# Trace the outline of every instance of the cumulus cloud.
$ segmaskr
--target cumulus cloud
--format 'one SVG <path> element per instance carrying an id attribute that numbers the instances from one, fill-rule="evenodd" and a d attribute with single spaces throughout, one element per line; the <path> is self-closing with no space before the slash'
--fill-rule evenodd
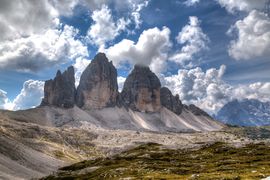
<path id="1" fill-rule="evenodd" d="M 234 26 L 230 29 L 230 33 L 236 31 L 237 33 L 238 39 L 232 41 L 229 48 L 229 55 L 235 59 L 238 60 L 256 60 L 256 58 L 261 57 L 269 57 L 270 55 L 270 18 L 265 14 L 256 10 L 252 10 L 247 17 L 242 20 L 237 21 Z"/>
<path id="2" fill-rule="evenodd" d="M 179 70 L 177 74 L 171 76 L 165 77 L 162 81 L 164 85 L 168 87 L 172 90 L 174 94 L 179 94 L 180 99 L 187 104 L 194 104 L 212 114 L 215 113 L 228 102 L 234 99 L 242 100 L 243 99 L 258 99 L 262 101 L 270 101 L 270 83 L 265 83 L 259 82 L 251 84 L 241 84 L 234 86 L 227 83 L 222 79 L 226 69 L 226 65 L 222 65 L 219 69 L 213 68 L 209 69 L 204 72 L 200 67 L 188 70 Z"/>
<path id="3" fill-rule="evenodd" d="M 125 21 L 125 19 L 121 18 L 116 21 L 114 20 L 110 9 L 105 5 L 103 5 L 101 9 L 96 10 L 93 12 L 91 17 L 94 22 L 89 29 L 87 33 L 90 39 L 94 44 L 98 45 L 100 49 L 104 49 L 105 45 L 105 43 L 114 40 L 114 38 L 118 36 L 126 27 L 129 23 L 129 21 Z"/>
<path id="4" fill-rule="evenodd" d="M 194 69 L 188 70 L 178 70 L 178 74 L 164 78 L 165 85 L 172 90 L 174 94 L 179 94 L 180 99 L 185 103 L 190 104 L 195 104 L 208 111 L 209 112 L 218 110 L 224 103 L 227 99 L 226 94 L 228 94 L 227 90 L 229 89 L 228 85 L 221 80 L 226 68 L 223 64 L 218 70 L 214 68 L 210 69 L 205 72 L 200 68 L 198 67 Z"/>
<path id="5" fill-rule="evenodd" d="M 228 51 L 229 55 L 233 58 L 237 60 L 256 60 L 254 59 L 269 57 L 270 53 L 269 51 L 270 45 L 270 19 L 268 15 L 263 11 L 265 6 L 266 0 L 256 0 L 258 1 L 250 0 L 217 0 L 221 6 L 226 8 L 228 12 L 233 13 L 239 11 L 243 11 L 249 14 L 242 20 L 238 20 L 228 31 L 228 35 L 236 35 L 237 39 L 231 41 Z"/>
<path id="6" fill-rule="evenodd" d="M 270 83 L 268 82 L 265 83 L 259 82 L 250 84 L 243 85 L 239 85 L 235 88 L 233 93 L 234 97 L 238 97 L 238 99 L 245 99 L 243 98 L 252 99 L 257 99 L 261 101 L 270 101 Z"/>
<path id="7" fill-rule="evenodd" d="M 19 110 L 31 108 L 38 106 L 41 102 L 42 99 L 44 95 L 43 93 L 44 87 L 44 83 L 43 81 L 29 80 L 24 82 L 23 87 L 20 92 L 13 101 L 10 101 L 8 97 L 7 96 L 7 92 L 4 91 L 0 89 L 0 109 L 15 110 Z"/>
<path id="8" fill-rule="evenodd" d="M 74 59 L 80 56 L 88 56 L 88 51 L 86 46 L 80 41 L 74 39 L 74 38 L 78 32 L 78 30 L 70 26 L 65 25 L 62 29 L 50 29 L 46 31 L 43 35 L 33 35 L 25 38 L 23 37 L 15 40 L 9 41 L 0 42 L 0 68 L 4 68 L 23 71 L 37 71 L 44 68 L 52 66 L 52 65 L 64 63 Z"/>
<path id="9" fill-rule="evenodd" d="M 170 30 L 166 27 L 161 28 L 163 29 L 154 28 L 143 31 L 139 38 L 137 42 L 131 41 L 133 40 L 124 39 L 118 43 L 104 50 L 107 55 L 113 62 L 116 67 L 121 67 L 122 64 L 128 63 L 133 65 L 138 64 L 149 66 L 154 72 L 158 74 L 163 71 L 166 67 L 166 63 L 168 48 L 171 47 L 170 36 Z"/>
<path id="10" fill-rule="evenodd" d="M 266 1 L 264 0 L 217 0 L 222 7 L 226 8 L 229 12 L 233 13 L 237 11 L 250 11 L 256 9 L 262 10 Z"/>
<path id="11" fill-rule="evenodd" d="M 46 0 L 35 1 L 33 0 L 26 1 L 16 0 L 0 0 L 0 28 L 1 32 L 0 41 L 14 39 L 24 36 L 28 36 L 32 34 L 38 33 L 42 33 L 47 28 L 49 28 L 54 25 L 54 19 L 58 17 L 58 13 L 56 9 Z"/>
<path id="12" fill-rule="evenodd" d="M 29 80 L 25 82 L 24 81 L 23 87 L 20 93 L 14 100 L 12 104 L 13 104 L 13 110 L 18 110 L 31 108 L 35 107 L 40 104 L 42 99 L 44 95 L 44 83 L 43 81 Z"/>
<path id="13" fill-rule="evenodd" d="M 5 91 L 0 89 L 0 109 L 6 109 L 6 105 L 8 104 L 9 100 L 7 96 L 7 92 L 5 92 Z"/>
<path id="14" fill-rule="evenodd" d="M 191 62 L 195 56 L 201 52 L 202 51 L 208 49 L 207 43 L 210 41 L 208 37 L 202 30 L 200 26 L 200 22 L 198 18 L 194 16 L 190 16 L 192 17 L 189 17 L 189 24 L 183 27 L 183 28 L 179 33 L 176 39 L 179 44 L 183 45 L 180 51 L 176 53 L 172 56 L 170 58 L 171 61 L 175 62 L 184 66 L 188 63 L 188 66 L 193 66 L 193 62 Z"/>

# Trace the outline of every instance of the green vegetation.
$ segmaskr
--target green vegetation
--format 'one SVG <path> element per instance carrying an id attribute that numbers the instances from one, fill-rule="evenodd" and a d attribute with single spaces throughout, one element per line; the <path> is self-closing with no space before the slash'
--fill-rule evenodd
<path id="1" fill-rule="evenodd" d="M 151 143 L 140 146 L 109 158 L 101 158 L 94 160 L 85 161 L 66 167 L 62 168 L 55 174 L 44 178 L 45 180 L 62 179 L 122 179 L 126 178 L 133 179 L 214 179 L 259 179 L 270 176 L 270 147 L 264 143 L 254 144 L 250 144 L 244 147 L 238 148 L 232 147 L 226 144 L 218 142 L 214 144 L 205 146 L 197 150 L 179 150 L 167 149 L 158 144 Z"/>

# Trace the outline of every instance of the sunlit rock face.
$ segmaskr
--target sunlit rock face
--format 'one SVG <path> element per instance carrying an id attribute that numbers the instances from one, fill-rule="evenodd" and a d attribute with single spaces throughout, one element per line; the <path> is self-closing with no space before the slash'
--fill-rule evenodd
<path id="1" fill-rule="evenodd" d="M 76 101 L 78 106 L 84 109 L 102 109 L 102 108 L 115 106 L 116 104 L 118 93 L 117 75 L 117 71 L 113 64 L 107 58 L 104 53 L 98 53 L 89 65 L 82 74 L 79 85 L 77 89 Z"/>
<path id="2" fill-rule="evenodd" d="M 163 106 L 175 113 L 175 114 L 180 115 L 182 111 L 183 107 L 183 105 L 181 101 L 180 100 L 178 95 L 174 96 L 173 95 L 169 89 L 165 87 L 162 87 L 160 91 L 161 93 L 161 102 L 162 106 Z"/>
<path id="3" fill-rule="evenodd" d="M 158 78 L 149 68 L 150 67 L 146 67 L 139 65 L 135 65 L 133 70 L 129 75 L 125 81 L 123 90 L 121 94 L 121 100 L 122 104 L 126 107 L 128 107 L 133 110 L 144 112 L 157 112 L 159 111 L 161 107 L 160 96 L 160 90 L 161 86 L 160 82 Z"/>
<path id="4" fill-rule="evenodd" d="M 76 91 L 75 86 L 74 69 L 71 65 L 63 74 L 58 70 L 56 76 L 52 81 L 52 79 L 45 82 L 44 91 L 44 97 L 41 104 L 42 106 L 46 105 L 50 105 L 58 107 L 68 108 L 72 108 L 75 104 L 75 95 Z"/>

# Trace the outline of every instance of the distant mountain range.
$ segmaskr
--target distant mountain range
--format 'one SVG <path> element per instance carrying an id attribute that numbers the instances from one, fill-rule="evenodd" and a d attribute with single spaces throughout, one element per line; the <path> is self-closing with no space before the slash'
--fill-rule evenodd
<path id="1" fill-rule="evenodd" d="M 238 100 L 234 100 L 226 104 L 217 114 L 215 118 L 226 124 L 244 126 L 266 126 L 270 125 L 270 102 L 262 102 L 258 100 L 252 99 L 245 99 L 240 101 Z"/>

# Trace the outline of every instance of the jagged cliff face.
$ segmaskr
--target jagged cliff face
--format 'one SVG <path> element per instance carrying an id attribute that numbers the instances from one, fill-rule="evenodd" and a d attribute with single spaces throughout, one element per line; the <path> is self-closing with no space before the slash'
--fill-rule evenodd
<path id="1" fill-rule="evenodd" d="M 117 80 L 117 71 L 113 64 L 106 57 L 104 53 L 98 53 L 82 74 L 77 91 L 75 87 L 74 68 L 70 66 L 62 75 L 60 71 L 58 71 L 54 79 L 45 82 L 44 93 L 44 98 L 41 105 L 52 105 L 57 107 L 70 108 L 76 105 L 81 108 L 86 110 L 97 109 L 102 109 L 108 107 L 112 107 L 119 106 L 136 111 L 143 112 L 161 112 L 161 108 L 165 107 L 179 116 L 185 110 L 197 116 L 205 116 L 209 117 L 209 115 L 194 105 L 187 106 L 182 104 L 178 95 L 173 96 L 170 90 L 165 87 L 161 88 L 161 83 L 157 76 L 147 67 L 136 65 L 125 81 L 123 91 L 119 95 Z"/>
<path id="2" fill-rule="evenodd" d="M 180 100 L 178 95 L 174 96 L 173 95 L 169 89 L 165 87 L 162 87 L 160 92 L 161 94 L 161 102 L 162 106 L 163 106 L 175 113 L 175 114 L 180 115 L 182 113 L 183 105 L 181 101 Z"/>
<path id="3" fill-rule="evenodd" d="M 160 96 L 160 90 L 161 86 L 160 82 L 158 78 L 148 67 L 144 67 L 139 65 L 135 65 L 134 69 L 125 81 L 123 90 L 121 94 L 121 101 L 124 106 L 127 107 L 131 108 L 133 110 L 144 112 L 157 112 L 159 111 L 161 107 Z"/>
<path id="4" fill-rule="evenodd" d="M 78 106 L 84 109 L 101 109 L 107 107 L 115 106 L 118 94 L 117 73 L 116 69 L 111 62 L 108 61 L 107 57 L 102 53 L 98 53 L 89 65 L 82 74 L 79 85 L 77 89 L 76 101 Z"/>
<path id="5" fill-rule="evenodd" d="M 56 76 L 52 81 L 52 79 L 45 82 L 44 91 L 44 97 L 42 101 L 41 105 L 50 105 L 60 107 L 68 108 L 72 108 L 75 104 L 75 93 L 76 91 L 75 86 L 74 69 L 71 65 L 63 74 L 59 71 L 57 72 Z"/>

